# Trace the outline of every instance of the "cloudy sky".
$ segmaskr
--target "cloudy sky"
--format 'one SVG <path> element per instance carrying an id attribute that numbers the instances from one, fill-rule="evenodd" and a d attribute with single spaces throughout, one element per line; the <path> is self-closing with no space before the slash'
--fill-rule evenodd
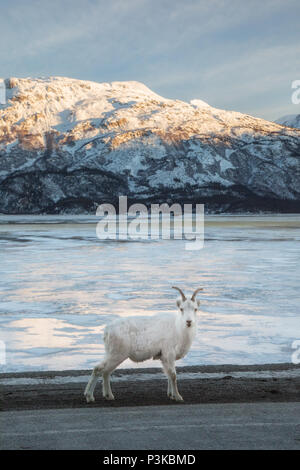
<path id="1" fill-rule="evenodd" d="M 97 81 L 134 80 L 143 82 L 154 91 L 168 98 L 176 98 L 188 101 L 195 98 L 201 99 L 216 107 L 235 110 L 272 120 L 286 114 L 300 113 L 300 105 L 293 105 L 291 101 L 291 82 L 300 78 L 300 4 L 299 0 L 191 0 L 29 0 L 15 0 L 11 2 L 0 0 L 0 77 L 10 77 L 64 76 Z"/>

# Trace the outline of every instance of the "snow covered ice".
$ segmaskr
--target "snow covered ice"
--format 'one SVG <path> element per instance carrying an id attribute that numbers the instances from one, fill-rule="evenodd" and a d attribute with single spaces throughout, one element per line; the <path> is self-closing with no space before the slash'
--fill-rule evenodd
<path id="1" fill-rule="evenodd" d="M 96 216 L 0 216 L 1 273 L 0 306 L 1 339 L 6 345 L 7 363 L 0 366 L 1 371 L 84 369 L 93 367 L 104 355 L 102 333 L 105 324 L 118 316 L 144 315 L 175 310 L 175 296 L 170 286 L 177 285 L 184 289 L 202 286 L 205 290 L 199 297 L 202 301 L 199 317 L 197 336 L 190 352 L 179 364 L 183 365 L 216 364 L 243 364 L 281 362 L 291 362 L 293 340 L 300 339 L 299 298 L 300 272 L 300 217 L 291 215 L 274 215 L 270 216 L 205 216 L 205 248 L 196 252 L 185 251 L 185 240 L 121 241 L 102 241 L 96 238 Z M 127 361 L 122 367 L 137 367 L 134 363 Z M 157 363 L 150 361 L 142 364 L 153 367 Z"/>

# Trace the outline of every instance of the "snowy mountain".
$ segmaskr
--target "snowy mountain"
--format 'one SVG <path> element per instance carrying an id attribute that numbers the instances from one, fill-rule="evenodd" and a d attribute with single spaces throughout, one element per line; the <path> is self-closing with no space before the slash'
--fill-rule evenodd
<path id="1" fill-rule="evenodd" d="M 97 205 L 103 202 L 116 202 L 119 195 L 127 195 L 131 201 L 148 203 L 157 202 L 205 203 L 209 211 L 248 211 L 269 210 L 300 212 L 300 130 L 294 129 L 236 112 L 217 109 L 198 99 L 188 103 L 178 100 L 165 99 L 138 82 L 97 83 L 58 77 L 34 79 L 6 79 L 7 103 L 0 106 L 0 213 L 23 213 L 94 212 Z"/>
<path id="2" fill-rule="evenodd" d="M 296 128 L 300 128 L 300 114 L 295 114 L 293 115 L 287 115 L 282 117 L 275 121 L 276 123 L 289 127 Z"/>

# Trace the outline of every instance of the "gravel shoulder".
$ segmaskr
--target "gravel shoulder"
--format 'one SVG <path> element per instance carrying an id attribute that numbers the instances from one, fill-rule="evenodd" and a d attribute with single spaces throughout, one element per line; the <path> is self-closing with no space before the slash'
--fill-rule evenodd
<path id="1" fill-rule="evenodd" d="M 83 396 L 86 380 L 91 372 L 86 370 L 13 373 L 0 374 L 0 411 L 94 407 L 101 407 L 105 408 L 130 406 L 177 405 L 166 397 L 167 382 L 159 368 L 140 369 L 119 369 L 112 375 L 112 387 L 115 397 L 115 401 L 107 401 L 102 398 L 100 379 L 95 392 L 95 403 L 87 404 Z M 266 364 L 260 365 L 239 366 L 235 365 L 178 367 L 177 372 L 179 390 L 184 399 L 186 404 L 221 403 L 283 402 L 300 402 L 300 365 L 286 364 Z"/>

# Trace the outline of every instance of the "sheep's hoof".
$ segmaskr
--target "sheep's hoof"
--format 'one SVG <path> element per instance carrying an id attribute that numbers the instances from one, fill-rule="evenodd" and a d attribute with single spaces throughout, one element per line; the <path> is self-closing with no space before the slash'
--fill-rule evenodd
<path id="1" fill-rule="evenodd" d="M 182 396 L 177 396 L 179 397 L 175 397 L 175 401 L 179 402 L 183 402 L 184 400 Z"/>
<path id="2" fill-rule="evenodd" d="M 182 396 L 181 395 L 177 395 L 175 396 L 171 396 L 170 398 L 175 401 L 177 402 L 181 402 L 184 401 Z"/>
<path id="3" fill-rule="evenodd" d="M 114 400 L 115 399 L 113 394 L 107 394 L 103 397 L 107 400 Z"/>
<path id="4" fill-rule="evenodd" d="M 86 399 L 87 403 L 94 402 L 95 400 L 94 396 L 92 394 L 86 393 L 88 394 L 84 394 L 84 395 Z"/>

